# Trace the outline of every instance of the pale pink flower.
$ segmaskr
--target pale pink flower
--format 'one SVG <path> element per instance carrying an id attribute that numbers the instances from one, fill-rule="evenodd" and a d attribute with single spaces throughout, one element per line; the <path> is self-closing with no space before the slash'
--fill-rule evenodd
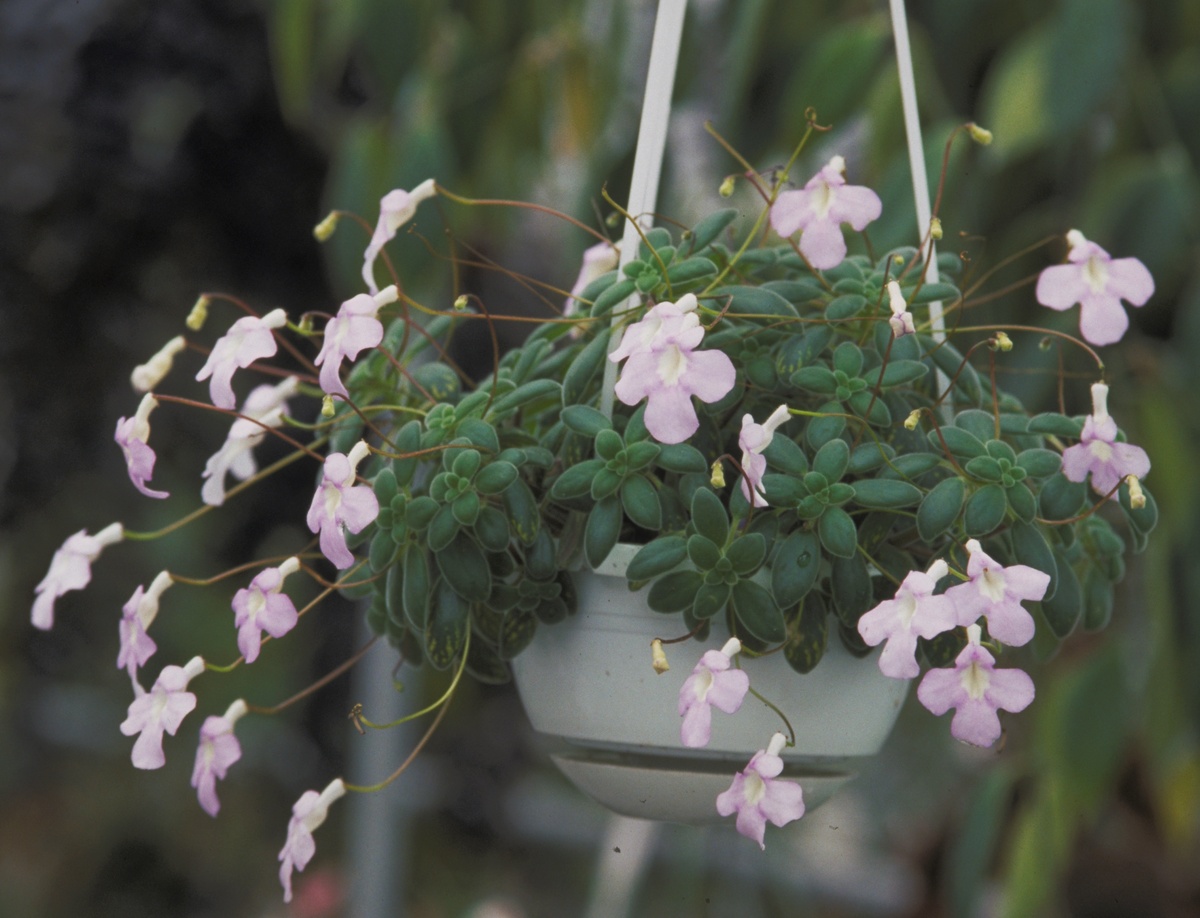
<path id="1" fill-rule="evenodd" d="M 584 251 L 579 274 L 563 307 L 563 317 L 570 317 L 580 311 L 581 303 L 576 299 L 592 282 L 618 267 L 620 252 L 619 244 L 603 240 Z"/>
<path id="2" fill-rule="evenodd" d="M 791 417 L 786 405 L 779 405 L 762 425 L 754 422 L 752 415 L 748 413 L 743 416 L 739 442 L 742 452 L 741 464 L 743 473 L 741 485 L 743 495 L 755 507 L 766 507 L 768 503 L 763 495 L 762 482 L 767 466 L 766 458 L 762 454 L 772 441 L 774 432 Z"/>
<path id="3" fill-rule="evenodd" d="M 216 781 L 225 779 L 229 768 L 241 758 L 241 746 L 234 733 L 234 725 L 248 710 L 244 700 L 239 699 L 232 703 L 223 716 L 208 716 L 202 727 L 190 786 L 196 789 L 200 806 L 211 816 L 216 817 L 221 806 L 216 791 Z"/>
<path id="4" fill-rule="evenodd" d="M 1150 470 L 1150 460 L 1144 449 L 1128 443 L 1117 442 L 1117 425 L 1107 412 L 1108 387 L 1102 383 L 1092 384 L 1093 412 L 1085 420 L 1080 443 L 1067 448 L 1063 453 L 1062 472 L 1067 479 L 1081 483 L 1091 476 L 1091 486 L 1097 494 L 1108 495 L 1127 474 L 1143 479 Z"/>
<path id="5" fill-rule="evenodd" d="M 755 841 L 765 850 L 765 825 L 769 821 L 776 826 L 781 827 L 804 816 L 805 808 L 801 786 L 792 780 L 777 780 L 784 766 L 779 754 L 787 741 L 782 733 L 775 733 L 770 741 L 768 747 L 755 753 L 744 771 L 737 773 L 730 788 L 716 797 L 716 809 L 723 818 L 737 812 L 736 828 L 739 833 Z"/>
<path id="6" fill-rule="evenodd" d="M 410 192 L 398 189 L 389 192 L 381 200 L 380 205 L 381 209 L 380 216 L 369 244 L 364 253 L 364 262 L 362 276 L 370 293 L 375 295 L 378 291 L 373 274 L 374 263 L 385 244 L 395 237 L 399 227 L 411 220 L 421 202 L 432 197 L 437 193 L 434 179 L 427 179 Z"/>
<path id="7" fill-rule="evenodd" d="M 326 819 L 329 806 L 347 793 L 342 779 L 335 779 L 319 794 L 315 791 L 306 791 L 293 806 L 293 813 L 289 822 L 286 841 L 277 858 L 281 861 L 279 877 L 284 889 L 284 903 L 291 902 L 292 888 L 291 880 L 293 871 L 303 871 L 315 853 L 316 848 L 313 833 Z"/>
<path id="8" fill-rule="evenodd" d="M 82 530 L 70 536 L 54 554 L 48 572 L 35 588 L 36 597 L 32 609 L 31 620 L 34 627 L 48 631 L 53 625 L 55 600 L 69 591 L 82 589 L 91 581 L 91 563 L 97 559 L 104 548 L 123 540 L 124 532 L 120 523 L 112 523 L 93 536 Z"/>
<path id="9" fill-rule="evenodd" d="M 232 376 L 237 369 L 249 367 L 254 361 L 272 356 L 277 352 L 277 344 L 272 330 L 285 326 L 287 321 L 284 309 L 275 309 L 263 317 L 247 316 L 235 321 L 227 333 L 216 342 L 206 362 L 196 377 L 197 382 L 210 377 L 210 396 L 214 405 L 231 411 L 236 405 L 236 398 L 231 385 Z"/>
<path id="10" fill-rule="evenodd" d="M 255 576 L 248 587 L 238 590 L 232 601 L 232 607 L 235 612 L 235 625 L 238 629 L 238 646 L 247 664 L 254 662 L 259 655 L 263 630 L 275 638 L 280 638 L 294 628 L 298 620 L 298 613 L 290 597 L 281 592 L 285 578 L 300 569 L 299 559 L 291 556 L 278 567 L 268 567 Z"/>
<path id="11" fill-rule="evenodd" d="M 211 506 L 221 506 L 225 499 L 225 479 L 227 473 L 244 482 L 258 471 L 252 451 L 266 438 L 267 428 L 279 428 L 288 412 L 287 401 L 297 393 L 300 380 L 292 376 L 275 385 L 259 385 L 249 393 L 239 413 L 244 416 L 234 420 L 223 446 L 207 460 L 202 476 L 205 481 L 201 491 L 202 502 Z"/>
<path id="12" fill-rule="evenodd" d="M 145 363 L 135 367 L 131 374 L 131 383 L 136 392 L 148 392 L 155 388 L 170 371 L 173 365 L 174 357 L 186 348 L 186 339 L 182 336 L 176 336 L 169 341 Z"/>
<path id="13" fill-rule="evenodd" d="M 327 393 L 350 397 L 339 377 L 342 360 L 353 360 L 362 350 L 375 347 L 382 341 L 384 332 L 383 325 L 376 317 L 380 307 L 398 301 L 398 290 L 394 284 L 373 295 L 359 294 L 342 303 L 336 316 L 326 324 L 322 348 L 314 363 L 322 367 L 319 378 L 322 389 Z"/>
<path id="14" fill-rule="evenodd" d="M 162 745 L 164 732 L 175 735 L 185 716 L 195 708 L 197 702 L 194 694 L 187 691 L 188 682 L 205 670 L 204 660 L 196 655 L 183 667 L 171 665 L 164 668 L 148 693 L 135 683 L 135 698 L 128 708 L 128 717 L 119 727 L 125 736 L 139 735 L 132 751 L 132 764 L 139 769 L 158 769 L 166 763 Z"/>
<path id="15" fill-rule="evenodd" d="M 146 393 L 140 403 L 135 415 L 130 418 L 123 417 L 118 420 L 115 431 L 114 440 L 121 448 L 125 456 L 129 477 L 138 491 L 149 497 L 162 499 L 169 496 L 168 492 L 148 489 L 146 482 L 152 477 L 156 458 L 155 452 L 147 443 L 150 434 L 149 415 L 158 406 L 158 402 L 152 393 Z"/>
<path id="16" fill-rule="evenodd" d="M 1101 247 L 1085 238 L 1081 232 L 1073 229 L 1066 234 L 1069 245 L 1068 264 L 1051 266 L 1041 271 L 1036 288 L 1036 298 L 1040 304 L 1059 311 L 1067 310 L 1077 303 L 1081 304 L 1080 322 L 1081 332 L 1086 341 L 1098 346 L 1115 343 L 1124 335 L 1130 321 L 1121 303 L 1122 298 L 1137 308 L 1144 305 L 1153 293 L 1155 288 L 1152 276 L 1141 261 L 1132 257 L 1114 259 Z"/>
<path id="17" fill-rule="evenodd" d="M 348 454 L 333 453 L 325 459 L 323 478 L 315 493 L 307 517 L 307 523 L 311 532 L 318 533 L 321 551 L 340 570 L 350 567 L 355 561 L 346 544 L 344 529 L 356 534 L 376 519 L 379 511 L 378 502 L 372 489 L 369 485 L 354 486 L 357 465 L 370 451 L 365 441 L 359 441 Z"/>
<path id="18" fill-rule="evenodd" d="M 883 601 L 862 616 L 858 623 L 858 630 L 865 643 L 872 647 L 887 641 L 879 660 L 879 668 L 887 676 L 904 680 L 919 675 L 920 669 L 915 657 L 918 636 L 929 639 L 958 625 L 955 604 L 945 595 L 933 595 L 936 584 L 950 572 L 947 563 L 939 558 L 930 567 L 928 572 L 912 571 L 905 578 L 893 599 Z"/>
<path id="19" fill-rule="evenodd" d="M 159 611 L 159 604 L 163 592 L 172 585 L 173 581 L 168 571 L 161 571 L 146 591 L 140 584 L 123 607 L 123 615 L 119 625 L 120 649 L 116 664 L 118 668 L 127 670 L 134 685 L 138 685 L 137 672 L 157 650 L 156 644 L 148 635 L 147 631 Z"/>
<path id="20" fill-rule="evenodd" d="M 644 319 L 629 328 L 619 347 L 608 355 L 611 361 L 627 360 L 613 391 L 620 401 L 632 407 L 647 399 L 644 421 L 649 432 L 663 444 L 683 443 L 699 428 L 699 420 L 691 400 L 692 395 L 707 403 L 717 402 L 731 391 L 736 381 L 736 371 L 730 358 L 722 351 L 696 351 L 705 334 L 694 313 L 687 308 L 695 298 L 690 293 L 676 304 L 664 303 L 653 307 Z"/>
<path id="21" fill-rule="evenodd" d="M 951 587 L 944 595 L 953 602 L 958 613 L 958 625 L 969 626 L 982 616 L 986 618 L 990 636 L 1001 643 L 1019 647 L 1029 642 L 1035 634 L 1035 624 L 1031 614 L 1021 605 L 1022 601 L 1041 601 L 1048 587 L 1051 576 L 1034 568 L 1021 564 L 1002 566 L 983 551 L 979 540 L 971 539 L 966 544 L 969 555 L 967 570 L 970 581 Z"/>
<path id="22" fill-rule="evenodd" d="M 915 333 L 915 328 L 913 316 L 908 310 L 908 306 L 897 282 L 891 281 L 886 285 L 889 295 L 889 303 L 892 314 L 888 321 L 895 338 Z"/>
<path id="23" fill-rule="evenodd" d="M 882 206 L 878 195 L 868 187 L 847 185 L 844 177 L 845 161 L 841 156 L 834 156 L 802 189 L 783 191 L 777 198 L 769 213 L 772 226 L 781 237 L 789 237 L 801 230 L 799 246 L 801 252 L 814 268 L 824 270 L 836 267 L 845 257 L 847 249 L 839 224 L 848 223 L 855 231 L 861 231 L 881 214 Z"/>
<path id="24" fill-rule="evenodd" d="M 681 740 L 685 746 L 696 748 L 706 746 L 711 738 L 711 707 L 715 706 L 726 713 L 733 714 L 740 708 L 749 687 L 749 677 L 742 670 L 731 668 L 731 658 L 741 650 L 740 640 L 731 637 L 721 650 L 708 650 L 701 658 L 683 684 L 679 692 L 678 711 L 683 720 L 681 726 Z"/>
<path id="25" fill-rule="evenodd" d="M 931 669 L 917 688 L 918 700 L 937 717 L 951 708 L 957 709 L 951 724 L 951 734 L 960 741 L 983 747 L 991 746 L 1002 734 L 997 709 L 1015 712 L 1023 710 L 1032 702 L 1035 692 L 1032 679 L 1020 669 L 994 669 L 995 659 L 980 643 L 981 629 L 977 624 L 967 627 L 968 644 L 958 656 L 953 669 Z"/>

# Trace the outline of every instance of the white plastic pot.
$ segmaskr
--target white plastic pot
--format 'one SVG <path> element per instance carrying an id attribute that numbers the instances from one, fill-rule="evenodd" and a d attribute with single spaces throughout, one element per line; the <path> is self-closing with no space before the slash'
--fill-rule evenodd
<path id="1" fill-rule="evenodd" d="M 656 637 L 673 637 L 683 629 L 680 616 L 655 613 L 645 604 L 645 592 L 630 593 L 623 573 L 640 546 L 618 544 L 599 570 L 575 573 L 579 611 L 569 621 L 539 629 L 535 641 L 512 662 L 518 691 L 535 730 L 545 738 L 554 763 L 580 790 L 611 810 L 630 816 L 695 824 L 720 821 L 714 800 L 776 731 L 788 732 L 779 716 L 751 694 L 734 716 L 713 709 L 712 740 L 704 749 L 688 749 L 681 744 L 677 697 L 682 684 L 705 649 L 720 649 L 728 635 L 715 619 L 711 639 L 704 645 L 691 641 L 667 646 L 672 669 L 661 676 L 651 668 L 650 642 Z M 862 761 L 878 752 L 894 723 L 909 687 L 906 682 L 885 677 L 871 660 L 854 659 L 832 635 L 825 655 L 811 674 L 799 675 L 780 654 L 740 660 L 752 687 L 785 712 L 796 734 L 796 747 L 784 749 L 785 777 L 800 781 L 809 810 L 825 800 L 853 776 Z"/>

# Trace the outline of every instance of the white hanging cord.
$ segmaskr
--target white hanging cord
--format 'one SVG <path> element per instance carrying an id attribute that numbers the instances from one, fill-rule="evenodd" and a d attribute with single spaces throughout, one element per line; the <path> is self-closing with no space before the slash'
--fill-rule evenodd
<path id="1" fill-rule="evenodd" d="M 931 219 L 930 195 L 918 111 L 912 56 L 908 33 L 904 0 L 889 0 L 896 52 L 906 136 L 912 177 L 918 228 L 918 238 L 923 239 L 929 231 Z M 945 340 L 943 305 L 939 300 L 929 304 L 929 309 L 933 338 L 940 342 Z M 925 266 L 923 277 L 926 283 L 937 283 L 939 279 L 937 264 L 936 244 L 930 239 L 930 256 Z"/>
<path id="2" fill-rule="evenodd" d="M 655 207 L 670 113 L 671 101 L 687 0 L 660 0 L 652 42 L 643 107 L 635 153 L 627 212 L 636 219 L 643 232 L 653 224 L 651 213 Z M 635 224 L 627 220 L 621 244 L 619 271 L 636 258 L 640 239 Z M 613 405 L 613 390 L 616 380 L 616 364 L 606 360 L 599 409 L 611 418 Z M 635 295 L 613 309 L 612 322 L 614 327 L 621 315 L 637 300 Z M 617 345 L 615 341 L 610 341 L 610 350 Z"/>

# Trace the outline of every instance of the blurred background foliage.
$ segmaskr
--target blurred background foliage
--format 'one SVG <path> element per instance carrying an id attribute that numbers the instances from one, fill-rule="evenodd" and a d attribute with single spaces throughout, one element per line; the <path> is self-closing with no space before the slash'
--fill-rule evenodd
<path id="1" fill-rule="evenodd" d="M 89 590 L 61 602 L 54 632 L 31 634 L 27 614 L 33 587 L 65 535 L 117 519 L 147 531 L 196 506 L 196 473 L 225 432 L 223 421 L 163 409 L 154 417 L 160 479 L 175 495 L 163 505 L 132 501 L 110 429 L 137 405 L 125 374 L 177 332 L 198 291 L 229 290 L 260 309 L 329 310 L 356 290 L 365 233 L 347 221 L 322 249 L 309 230 L 332 207 L 374 218 L 381 194 L 431 176 L 462 195 L 546 203 L 598 228 L 627 185 L 655 8 L 650 0 L 41 0 L 9 0 L 0 12 L 0 430 L 2 629 L 0 702 L 0 900 L 10 916 L 281 914 L 272 867 L 292 800 L 345 768 L 350 690 L 340 681 L 289 717 L 246 725 L 246 759 L 223 786 L 221 819 L 204 817 L 186 788 L 196 724 L 185 724 L 162 773 L 134 773 L 118 731 L 129 691 L 112 668 L 118 608 L 163 566 L 199 576 L 297 544 L 312 471 L 293 469 L 171 540 L 107 553 Z M 1056 658 L 1034 666 L 1040 695 L 998 755 L 966 755 L 924 711 L 909 711 L 878 764 L 832 813 L 860 812 L 859 856 L 874 868 L 839 884 L 814 879 L 837 835 L 822 809 L 772 856 L 795 855 L 783 870 L 715 854 L 718 835 L 681 830 L 655 858 L 635 914 L 1191 915 L 1200 907 L 1200 497 L 1193 470 L 1200 441 L 1200 206 L 1200 6 L 1188 0 L 910 0 L 912 38 L 931 176 L 941 175 L 944 142 L 956 125 L 974 119 L 996 133 L 988 149 L 955 143 L 945 177 L 943 250 L 965 253 L 967 277 L 980 277 L 1005 255 L 1055 237 L 990 275 L 964 325 L 1014 316 L 1070 331 L 1078 313 L 1050 314 L 1033 304 L 1032 278 L 1066 251 L 1062 233 L 1074 226 L 1116 255 L 1142 258 L 1158 285 L 1106 369 L 1115 417 L 1150 454 L 1162 522 L 1147 551 L 1131 563 L 1104 639 L 1078 633 Z M 785 162 L 812 107 L 824 126 L 792 174 L 801 181 L 837 151 L 885 203 L 870 240 L 879 249 L 911 240 L 914 220 L 886 4 L 864 0 L 691 0 L 659 211 L 686 224 L 717 204 L 716 187 L 737 166 L 703 129 L 706 120 L 763 170 Z M 566 793 L 566 822 L 584 827 L 570 845 L 532 817 L 527 788 L 555 787 L 510 692 L 488 689 L 449 719 L 428 752 L 439 779 L 403 779 L 390 793 L 415 797 L 409 819 L 422 833 L 401 871 L 414 915 L 469 914 L 497 896 L 514 915 L 581 913 L 600 840 L 598 814 Z M 437 246 L 443 219 L 462 249 L 568 289 L 589 237 L 545 216 L 510 208 L 471 208 L 441 200 L 415 226 Z M 256 700 L 283 699 L 351 654 L 356 641 L 354 609 L 331 606 L 253 667 Z M 160 660 L 234 656 L 229 616 L 225 591 L 174 588 L 159 621 Z M 1053 397 L 1061 358 L 1068 410 L 1083 413 L 1094 369 L 1023 334 L 1001 382 L 1035 405 Z M 294 914 L 338 914 L 351 882 L 338 871 L 335 813 Z M 449 270 L 409 238 L 392 249 L 402 277 L 430 303 L 450 301 Z M 466 268 L 458 282 L 517 311 L 546 315 L 546 304 L 481 268 Z M 247 684 L 235 677 L 204 686 L 203 707 L 218 711 Z M 202 396 L 180 370 L 171 391 Z M 235 316 L 214 308 L 216 329 Z"/>

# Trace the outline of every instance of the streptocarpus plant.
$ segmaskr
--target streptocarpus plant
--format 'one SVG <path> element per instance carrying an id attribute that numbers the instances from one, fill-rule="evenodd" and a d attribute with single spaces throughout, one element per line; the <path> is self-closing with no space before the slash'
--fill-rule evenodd
<path id="1" fill-rule="evenodd" d="M 576 612 L 571 570 L 600 564 L 619 541 L 641 545 L 626 574 L 677 640 L 708 641 L 711 622 L 722 620 L 735 638 L 702 654 L 678 701 L 684 745 L 708 743 L 713 707 L 735 717 L 750 685 L 742 657 L 780 651 L 799 675 L 811 671 L 834 639 L 896 679 L 922 678 L 917 698 L 937 715 L 955 709 L 950 731 L 963 742 L 989 746 L 1002 732 L 998 711 L 1019 712 L 1035 697 L 1032 679 L 996 658 L 1036 637 L 1049 647 L 1078 627 L 1103 628 L 1124 569 L 1126 541 L 1143 548 L 1157 512 L 1141 481 L 1150 469 L 1145 452 L 1121 440 L 1101 378 L 1092 385 L 1092 413 L 1032 412 L 993 383 L 1006 351 L 1045 332 L 1014 326 L 941 333 L 928 320 L 927 303 L 941 301 L 952 328 L 973 303 L 953 282 L 924 282 L 925 245 L 849 256 L 842 225 L 861 230 L 881 213 L 874 191 L 848 182 L 845 160 L 835 156 L 800 188 L 745 171 L 763 205 L 753 214 L 719 209 L 682 233 L 652 228 L 618 268 L 615 247 L 602 240 L 590 249 L 563 315 L 546 320 L 478 382 L 465 377 L 447 355 L 445 341 L 461 323 L 504 321 L 470 290 L 442 310 L 396 279 L 379 290 L 377 257 L 424 200 L 472 204 L 431 183 L 386 195 L 362 265 L 366 287 L 323 321 L 278 310 L 239 318 L 216 340 L 196 378 L 208 381 L 212 405 L 235 419 L 204 471 L 203 503 L 221 506 L 228 473 L 250 485 L 259 477 L 253 450 L 266 436 L 284 437 L 313 467 L 315 486 L 290 508 L 315 536 L 286 558 L 262 560 L 231 599 L 230 645 L 251 666 L 266 639 L 283 640 L 303 616 L 286 594 L 288 577 L 333 575 L 342 593 L 365 602 L 369 624 L 410 663 L 453 673 L 438 718 L 464 673 L 489 683 L 508 680 L 508 665 L 536 636 Z M 133 736 L 136 767 L 161 767 L 164 741 L 199 703 L 191 681 L 216 668 L 200 658 L 164 668 L 147 691 L 139 674 L 157 649 L 149 633 L 174 574 L 164 571 L 148 590 L 138 587 L 121 617 L 119 665 L 132 679 L 134 698 L 121 731 Z M 1044 270 L 1036 298 L 1056 310 L 1082 302 L 1082 335 L 1093 344 L 1111 344 L 1127 324 L 1120 300 L 1143 304 L 1154 286 L 1137 260 L 1113 258 L 1072 230 L 1069 263 Z M 779 778 L 787 712 L 780 728 L 713 805 L 762 845 L 767 820 L 781 826 L 804 813 L 802 792 Z M 155 459 L 148 417 L 154 408 L 187 402 L 162 390 L 181 345 L 176 338 L 134 375 L 142 406 L 115 431 L 135 487 L 149 497 Z M 67 539 L 38 588 L 32 623 L 51 628 L 55 598 L 88 584 L 91 563 L 125 531 L 117 524 Z M 234 725 L 265 709 L 240 701 L 202 726 L 192 784 L 208 813 L 219 809 L 216 784 L 241 757 Z M 280 859 L 284 888 L 314 853 L 313 832 L 338 796 L 381 788 L 395 775 L 370 788 L 336 781 L 297 802 Z M 281 339 L 295 357 L 240 402 L 234 389 L 278 354 Z M 204 298 L 187 322 L 198 333 L 213 302 Z M 605 363 L 621 365 L 606 412 Z M 1104 366 L 1088 344 L 1059 333 L 1063 341 Z M 958 277 L 959 258 L 942 255 L 941 275 Z M 666 641 L 655 641 L 654 668 L 664 670 Z M 336 217 L 318 226 L 319 239 L 333 231 Z M 378 726 L 356 709 L 356 725 Z"/>

